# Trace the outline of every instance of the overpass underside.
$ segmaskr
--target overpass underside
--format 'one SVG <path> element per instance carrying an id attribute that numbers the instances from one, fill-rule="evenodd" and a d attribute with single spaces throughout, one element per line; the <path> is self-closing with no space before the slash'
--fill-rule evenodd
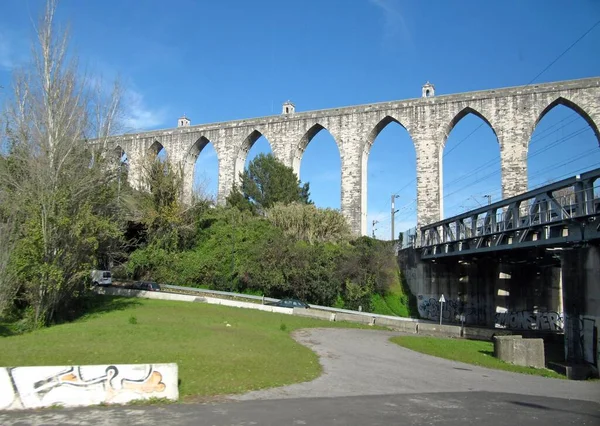
<path id="1" fill-rule="evenodd" d="M 523 248 L 498 252 L 485 252 L 463 257 L 445 257 L 431 261 L 422 261 L 419 250 L 412 247 L 399 252 L 399 263 L 412 292 L 416 296 L 419 315 L 423 318 L 439 321 L 441 314 L 443 323 L 475 325 L 508 330 L 527 336 L 542 336 L 547 342 L 547 361 L 568 360 L 598 365 L 598 327 L 600 323 L 600 243 L 596 242 L 584 246 L 559 249 L 538 247 Z M 439 299 L 443 293 L 446 300 L 440 313 Z"/>
<path id="2" fill-rule="evenodd" d="M 529 335 L 542 335 L 547 340 L 559 343 L 548 359 L 565 358 L 571 361 L 599 365 L 598 327 L 600 322 L 600 188 L 596 183 L 600 178 L 600 168 L 424 227 L 420 229 L 420 247 L 401 251 L 400 263 L 418 303 L 419 313 L 423 318 L 448 322 L 472 324 L 510 330 Z M 440 312 L 439 300 L 442 293 L 447 301 Z"/>

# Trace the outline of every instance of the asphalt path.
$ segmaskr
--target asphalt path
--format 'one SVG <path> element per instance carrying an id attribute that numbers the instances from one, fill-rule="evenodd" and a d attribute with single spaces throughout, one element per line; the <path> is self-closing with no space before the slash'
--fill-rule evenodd
<path id="1" fill-rule="evenodd" d="M 216 403 L 162 405 L 142 407 L 101 407 L 13 412 L 0 413 L 0 425 L 164 425 L 411 425 L 479 425 L 483 423 L 487 426 L 510 425 L 600 425 L 600 382 L 578 382 L 524 375 L 487 369 L 419 354 L 391 343 L 388 338 L 399 333 L 349 329 L 312 329 L 296 332 L 294 338 L 318 352 L 325 373 L 314 381 L 228 397 L 225 401 Z"/>

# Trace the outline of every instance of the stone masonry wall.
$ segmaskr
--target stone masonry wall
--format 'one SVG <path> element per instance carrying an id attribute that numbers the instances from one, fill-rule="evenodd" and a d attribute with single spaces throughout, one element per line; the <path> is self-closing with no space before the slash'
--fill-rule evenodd
<path id="1" fill-rule="evenodd" d="M 366 205 L 367 177 L 367 161 L 371 145 L 381 130 L 392 121 L 401 124 L 409 133 L 415 146 L 417 163 L 417 225 L 421 226 L 441 219 L 443 210 L 441 159 L 446 140 L 455 125 L 469 113 L 475 114 L 488 123 L 496 135 L 500 146 L 503 198 L 527 191 L 527 153 L 529 141 L 537 123 L 553 107 L 559 104 L 566 105 L 580 114 L 590 124 L 600 142 L 600 133 L 596 123 L 600 123 L 600 77 L 517 87 L 331 109 L 184 127 L 117 136 L 110 140 L 111 148 L 121 147 L 128 156 L 130 165 L 129 180 L 135 187 L 143 187 L 142 172 L 143 161 L 148 152 L 163 146 L 174 163 L 180 164 L 184 173 L 186 199 L 192 195 L 194 161 L 209 140 L 216 150 L 219 166 L 218 203 L 223 203 L 243 168 L 249 149 L 262 134 L 269 140 L 274 155 L 298 173 L 303 153 L 313 136 L 324 127 L 331 133 L 340 151 L 342 184 L 341 195 L 341 209 L 355 234 L 367 234 Z"/>

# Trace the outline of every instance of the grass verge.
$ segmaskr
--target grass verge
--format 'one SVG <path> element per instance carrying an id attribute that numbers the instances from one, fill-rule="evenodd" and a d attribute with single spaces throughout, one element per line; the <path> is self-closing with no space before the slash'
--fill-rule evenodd
<path id="1" fill-rule="evenodd" d="M 189 303 L 142 299 L 116 298 L 103 297 L 103 309 L 73 322 L 59 325 L 25 334 L 0 337 L 0 366 L 119 364 L 176 362 L 179 367 L 180 397 L 199 397 L 229 394 L 311 380 L 320 375 L 321 369 L 316 353 L 292 340 L 290 333 L 300 328 L 321 327 L 362 327 L 358 324 L 329 322 L 314 319 L 199 303 Z"/>
<path id="2" fill-rule="evenodd" d="M 385 315 L 405 317 L 409 317 L 409 308 L 408 303 L 409 297 L 406 296 L 400 283 L 400 281 L 390 287 L 386 295 L 373 294 L 371 297 L 371 309 L 373 313 Z"/>
<path id="3" fill-rule="evenodd" d="M 409 349 L 422 353 L 447 359 L 471 364 L 489 368 L 540 376 L 565 379 L 566 377 L 548 369 L 539 369 L 530 367 L 526 367 L 510 364 L 493 357 L 493 343 L 482 341 L 411 336 L 400 336 L 389 339 L 394 343 Z"/>

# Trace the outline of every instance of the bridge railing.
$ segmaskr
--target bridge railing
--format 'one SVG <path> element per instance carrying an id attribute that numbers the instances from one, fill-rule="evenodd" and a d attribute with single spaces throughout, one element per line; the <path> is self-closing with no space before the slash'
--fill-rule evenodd
<path id="1" fill-rule="evenodd" d="M 600 214 L 600 186 L 595 183 L 600 177 L 600 168 L 561 181 L 550 184 L 504 200 L 428 225 L 421 227 L 420 232 L 420 247 L 430 247 L 482 238 L 489 236 L 553 224 Z"/>

